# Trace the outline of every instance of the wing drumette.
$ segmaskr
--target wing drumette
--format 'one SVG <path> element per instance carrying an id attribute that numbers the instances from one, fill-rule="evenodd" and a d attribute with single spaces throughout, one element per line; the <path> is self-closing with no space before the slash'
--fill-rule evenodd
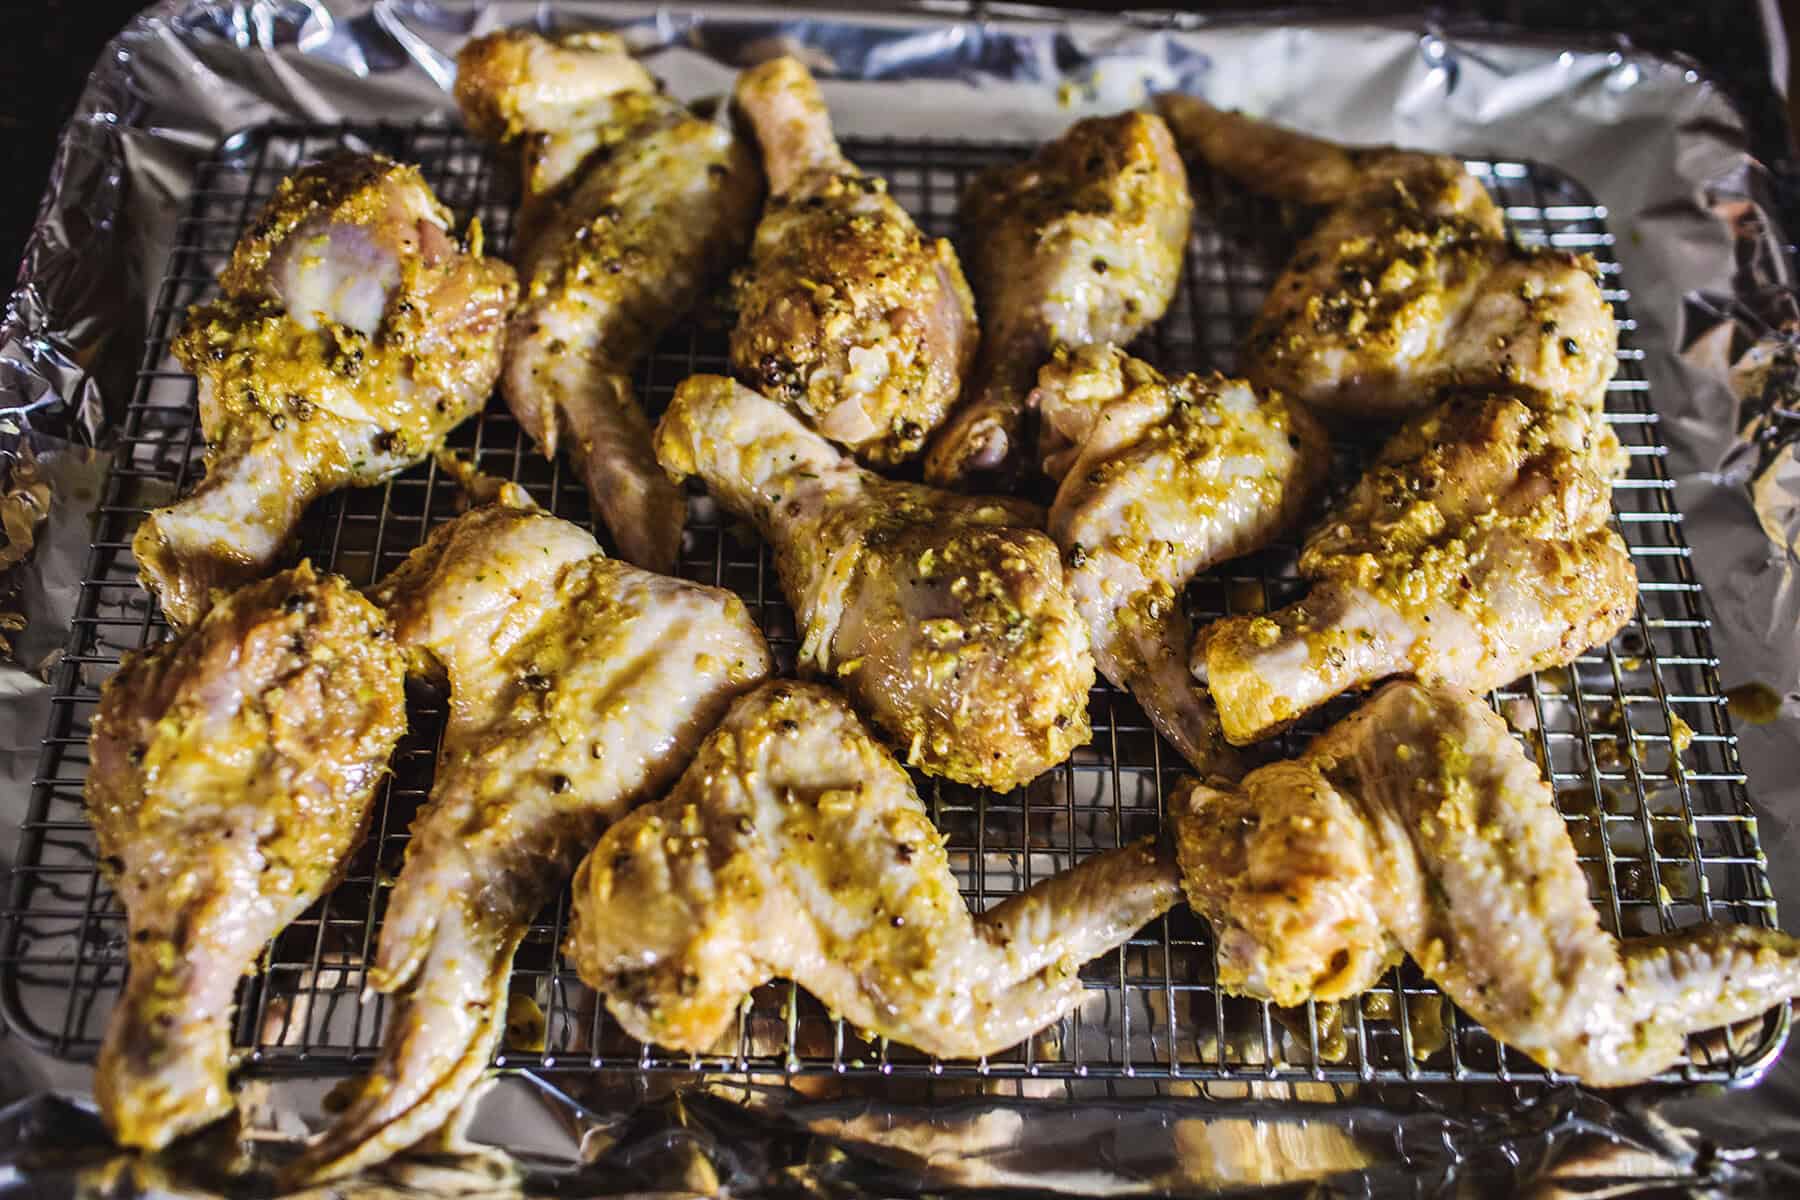
<path id="1" fill-rule="evenodd" d="M 279 556 L 308 503 L 337 488 L 375 483 L 422 460 L 486 400 L 498 371 L 504 321 L 516 295 L 516 279 L 507 264 L 481 258 L 478 232 L 465 252 L 449 237 L 450 219 L 415 169 L 377 156 L 341 156 L 285 179 L 221 273 L 221 298 L 195 307 L 171 349 L 197 380 L 200 427 L 208 443 L 205 478 L 184 501 L 149 514 L 134 536 L 133 549 L 143 581 L 175 625 L 190 624 L 206 609 L 213 589 L 235 586 L 263 574 Z"/>
<path id="2" fill-rule="evenodd" d="M 854 462 L 777 403 L 721 376 L 694 376 L 680 386 L 657 431 L 658 458 L 674 476 L 698 475 L 723 507 L 754 522 L 775 549 L 777 572 L 802 630 L 801 664 L 837 681 L 909 763 L 933 774 L 1006 792 L 1059 763 L 1088 738 L 1087 697 L 1094 678 L 1087 631 L 1070 598 L 1054 543 L 1038 529 L 1042 513 L 1021 501 L 968 497 L 884 478 Z"/>
<path id="3" fill-rule="evenodd" d="M 967 397 L 934 439 L 926 460 L 927 479 L 940 486 L 956 486 L 976 477 L 1009 477 L 1030 453 L 1024 428 L 1029 396 L 1038 371 L 1054 348 L 1106 343 L 1123 346 L 1164 314 L 1176 291 L 1193 212 L 1186 175 L 1167 126 L 1155 115 L 1136 112 L 1079 121 L 1025 163 L 986 170 L 966 190 L 958 216 L 985 331 Z"/>
<path id="4" fill-rule="evenodd" d="M 267 942 L 325 892 L 363 835 L 378 784 L 404 727 L 403 662 L 379 611 L 335 576 L 320 577 L 304 564 L 223 598 L 194 627 L 146 653 L 129 656 L 104 688 L 92 726 L 86 800 L 105 873 L 127 910 L 130 971 L 109 1023 L 96 1066 L 95 1094 L 110 1130 L 125 1145 L 154 1149 L 229 1112 L 230 1014 L 237 986 Z"/>
<path id="5" fill-rule="evenodd" d="M 740 315 L 730 341 L 731 364 L 740 377 L 797 409 L 822 433 L 874 465 L 894 464 L 917 455 L 954 404 L 977 343 L 977 327 L 972 298 L 950 243 L 926 237 L 888 193 L 885 180 L 864 174 L 842 155 L 815 82 L 799 61 L 782 57 L 745 72 L 735 89 L 736 102 L 756 131 L 772 193 L 736 296 Z"/>

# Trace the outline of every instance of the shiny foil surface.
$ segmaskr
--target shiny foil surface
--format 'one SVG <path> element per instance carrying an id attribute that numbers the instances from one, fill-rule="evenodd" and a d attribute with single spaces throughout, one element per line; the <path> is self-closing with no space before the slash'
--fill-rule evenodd
<path id="1" fill-rule="evenodd" d="M 15 574 L 21 628 L 5 627 L 13 662 L 0 670 L 0 851 L 10 855 L 31 789 L 58 650 L 66 641 L 110 450 L 165 262 L 198 165 L 231 132 L 270 121 L 456 120 L 450 94 L 455 50 L 467 37 L 505 26 L 624 28 L 670 91 L 688 100 L 726 93 L 738 67 L 787 48 L 816 67 L 841 135 L 945 134 L 1031 141 L 1054 135 L 1077 117 L 1137 105 L 1155 91 L 1178 89 L 1334 139 L 1546 162 L 1580 180 L 1608 210 L 1689 544 L 1711 608 L 1713 631 L 1778 901 L 1800 905 L 1800 316 L 1764 168 L 1749 155 L 1742 116 L 1696 69 L 1618 44 L 1577 46 L 1411 26 L 1089 17 L 933 2 L 881 17 L 802 7 L 485 3 L 454 7 L 408 0 L 164 0 L 124 29 L 100 63 L 63 138 L 19 284 L 0 324 L 0 432 L 11 469 L 0 485 L 0 525 L 34 546 Z M 348 1185 L 347 1191 L 592 1195 L 636 1191 L 884 1195 L 959 1186 L 1123 1195 L 1317 1185 L 1329 1195 L 1800 1194 L 1800 1060 L 1790 1053 L 1754 1088 L 1679 1092 L 1242 1085 L 1096 1103 L 979 1096 L 930 1104 L 881 1080 L 702 1082 L 634 1075 L 501 1079 L 473 1118 L 470 1139 L 513 1155 L 451 1154 Z M 111 1155 L 87 1095 L 89 1067 L 53 1061 L 11 1038 L 0 1041 L 8 1108 L 0 1125 L 1 1189 L 233 1195 L 239 1146 L 225 1137 L 179 1161 L 145 1164 Z M 243 1107 L 255 1161 L 278 1162 L 322 1117 L 332 1079 L 250 1079 Z"/>

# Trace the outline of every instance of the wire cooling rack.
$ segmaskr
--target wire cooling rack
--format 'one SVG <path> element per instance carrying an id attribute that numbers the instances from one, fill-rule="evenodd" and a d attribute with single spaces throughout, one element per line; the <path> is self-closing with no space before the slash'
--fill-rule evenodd
<path id="1" fill-rule="evenodd" d="M 1473 160 L 1521 239 L 1593 253 L 1621 323 L 1621 368 L 1607 399 L 1633 468 L 1615 492 L 1616 521 L 1638 565 L 1642 600 L 1629 628 L 1567 669 L 1537 674 L 1493 695 L 1552 779 L 1605 923 L 1628 936 L 1714 919 L 1772 925 L 1774 906 L 1644 374 L 1603 211 L 1576 183 L 1539 165 Z M 672 1055 L 631 1041 L 559 958 L 568 898 L 544 912 L 519 951 L 504 1066 L 547 1072 L 618 1068 L 747 1074 L 984 1077 L 982 1085 L 1032 1096 L 1197 1089 L 1220 1096 L 1227 1081 L 1531 1083 L 1555 1079 L 1456 1012 L 1407 964 L 1359 1003 L 1282 1012 L 1220 993 L 1207 926 L 1182 908 L 1084 969 L 1087 1001 L 1066 1020 L 1011 1052 L 976 1062 L 944 1062 L 858 1035 L 786 982 L 760 988 L 744 1007 L 736 1035 L 707 1056 Z M 158 291 L 142 363 L 105 494 L 17 862 L 0 962 L 0 1007 L 15 1033 L 67 1058 L 93 1056 L 125 964 L 124 915 L 96 871 L 93 836 L 81 813 L 87 730 L 101 684 L 123 652 L 156 642 L 165 629 L 136 580 L 128 542 L 143 513 L 192 483 L 200 463 L 191 384 L 166 353 L 186 306 L 205 297 L 239 232 L 287 171 L 343 146 L 418 162 L 446 204 L 482 221 L 495 252 L 508 248 L 514 194 L 487 151 L 453 129 L 275 125 L 231 137 L 205 165 Z M 388 879 L 399 865 L 411 816 L 428 792 L 443 705 L 421 691 L 369 838 L 335 891 L 271 943 L 241 989 L 234 1036 L 251 1071 L 329 1074 L 356 1071 L 379 1046 L 385 1002 L 361 999 Z M 1102 683 L 1092 695 L 1093 742 L 1068 763 L 1007 797 L 919 779 L 969 903 L 983 908 L 1086 855 L 1159 829 L 1165 788 L 1183 768 L 1130 699 Z M 1138 349 L 1167 370 L 1229 365 L 1290 238 L 1290 213 L 1196 175 L 1200 210 L 1178 302 Z M 455 485 L 427 463 L 379 487 L 339 493 L 317 504 L 301 527 L 300 552 L 363 585 L 378 579 L 455 510 Z M 932 233 L 953 234 L 955 199 L 977 169 L 1024 154 L 1020 146 L 949 141 L 859 141 L 847 146 Z M 701 499 L 681 557 L 682 574 L 740 592 L 786 667 L 793 664 L 795 629 L 763 547 Z M 498 401 L 450 439 L 486 472 L 519 480 L 546 507 L 579 523 L 591 518 L 575 473 L 538 455 Z M 1236 562 L 1194 584 L 1189 598 L 1197 620 L 1284 604 L 1301 593 L 1291 544 Z M 1670 1081 L 1747 1081 L 1771 1060 L 1787 1034 L 1786 1012 L 1695 1040 Z M 690 372 L 725 370 L 723 321 L 703 316 L 667 337 L 641 371 L 639 394 L 656 411 Z M 1286 753 L 1347 708 L 1344 701 L 1283 738 Z M 1338 488 L 1354 478 L 1362 451 L 1349 447 L 1334 466 Z"/>

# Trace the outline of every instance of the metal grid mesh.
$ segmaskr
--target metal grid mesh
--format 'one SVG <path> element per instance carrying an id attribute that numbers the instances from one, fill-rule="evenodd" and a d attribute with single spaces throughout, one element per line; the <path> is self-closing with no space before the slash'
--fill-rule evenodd
<path id="1" fill-rule="evenodd" d="M 1639 567 L 1642 602 L 1629 628 L 1567 669 L 1530 677 L 1494 695 L 1551 777 L 1606 924 L 1630 936 L 1715 918 L 1770 925 L 1774 907 L 1691 567 L 1605 218 L 1578 185 L 1540 166 L 1474 160 L 1520 237 L 1594 253 L 1621 324 L 1621 368 L 1607 405 L 1633 466 L 1614 494 L 1618 525 Z M 1124 1081 L 1377 1081 L 1530 1083 L 1554 1078 L 1449 1007 L 1409 963 L 1359 1004 L 1286 1013 L 1219 993 L 1207 926 L 1182 908 L 1083 970 L 1089 997 L 1078 1011 L 1024 1046 L 980 1063 L 940 1063 L 903 1047 L 864 1040 L 786 982 L 761 988 L 744 1007 L 735 1043 L 710 1056 L 670 1055 L 627 1039 L 557 956 L 568 901 L 559 897 L 519 952 L 514 993 L 534 999 L 545 1015 L 544 1047 L 510 1046 L 499 1065 L 549 1071 L 610 1067 L 785 1074 L 983 1075 L 1034 1095 L 1129 1087 Z M 507 250 L 514 196 L 484 148 L 443 127 L 270 126 L 231 138 L 204 167 L 158 294 L 136 388 L 126 412 L 19 853 L 0 964 L 0 1006 L 15 1032 L 64 1057 L 92 1057 L 124 971 L 124 916 L 94 869 L 94 841 L 80 810 L 87 728 L 100 685 L 123 651 L 157 641 L 164 629 L 136 582 L 128 541 L 143 512 L 191 483 L 199 463 L 191 381 L 170 360 L 166 345 L 187 306 L 205 296 L 240 230 L 285 172 L 344 145 L 418 162 L 447 205 L 481 219 L 496 252 Z M 429 788 L 442 704 L 420 693 L 370 836 L 337 889 L 275 940 L 242 986 L 235 1035 L 252 1070 L 328 1073 L 355 1071 L 378 1047 L 385 1002 L 359 1000 L 385 894 L 379 881 L 397 869 L 411 817 Z M 1087 854 L 1159 829 L 1164 785 L 1182 768 L 1130 699 L 1102 683 L 1092 697 L 1094 741 L 1064 766 L 1004 798 L 921 778 L 921 792 L 949 841 L 951 860 L 969 903 L 981 909 Z M 1179 299 L 1140 351 L 1169 370 L 1229 365 L 1290 238 L 1288 213 L 1196 175 L 1201 208 Z M 316 505 L 301 528 L 300 551 L 362 585 L 376 580 L 454 511 L 454 485 L 426 463 L 379 487 L 336 494 Z M 976 169 L 1023 154 L 1019 146 L 962 142 L 850 142 L 847 149 L 934 233 L 953 234 L 955 198 Z M 740 592 L 786 667 L 793 663 L 794 625 L 761 545 L 701 499 L 682 554 L 682 574 Z M 539 457 L 498 401 L 450 439 L 489 473 L 516 479 L 557 514 L 587 523 L 588 502 L 575 473 Z M 1194 584 L 1189 597 L 1196 620 L 1283 604 L 1301 594 L 1291 543 L 1234 563 Z M 1670 1080 L 1748 1080 L 1772 1059 L 1787 1033 L 1786 1011 L 1728 1033 L 1697 1039 Z M 724 330 L 703 320 L 669 335 L 640 373 L 639 394 L 656 411 L 690 372 L 724 370 Z M 1283 738 L 1289 753 L 1349 705 L 1343 701 Z M 1346 486 L 1367 447 L 1340 452 L 1334 481 Z"/>

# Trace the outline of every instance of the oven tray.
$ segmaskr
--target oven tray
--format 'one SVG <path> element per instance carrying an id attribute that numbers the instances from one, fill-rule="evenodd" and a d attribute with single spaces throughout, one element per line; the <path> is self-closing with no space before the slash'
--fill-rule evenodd
<path id="1" fill-rule="evenodd" d="M 1519 238 L 1594 254 L 1620 322 L 1620 370 L 1607 395 L 1607 411 L 1632 460 L 1614 495 L 1617 524 L 1638 566 L 1641 602 L 1629 627 L 1567 669 L 1536 674 L 1492 695 L 1549 773 L 1606 925 L 1631 936 L 1714 919 L 1771 925 L 1775 908 L 1694 574 L 1604 210 L 1573 180 L 1539 164 L 1476 160 L 1468 166 L 1495 193 Z M 544 912 L 517 954 L 515 1031 L 495 1065 L 550 1073 L 611 1068 L 748 1075 L 862 1074 L 985 1077 L 1024 1095 L 1118 1094 L 1124 1080 L 1239 1080 L 1554 1083 L 1559 1079 L 1455 1012 L 1408 962 L 1360 1004 L 1282 1012 L 1218 992 L 1209 929 L 1183 906 L 1082 971 L 1088 997 L 1077 1011 L 1021 1047 L 980 1061 L 943 1061 L 857 1034 L 788 982 L 763 986 L 745 1003 L 736 1035 L 714 1055 L 672 1054 L 629 1039 L 557 954 L 568 915 L 566 893 Z M 274 125 L 230 136 L 203 166 L 156 295 L 144 353 L 105 493 L 18 855 L 0 960 L 0 1011 L 16 1034 L 65 1059 L 93 1058 L 126 962 L 124 914 L 95 869 L 94 839 L 81 810 L 88 724 L 102 683 L 123 652 L 157 642 L 166 628 L 136 580 L 128 544 L 143 513 L 193 481 L 201 465 L 192 383 L 167 353 L 187 306 L 206 297 L 237 236 L 283 176 L 300 164 L 346 146 L 413 161 L 459 218 L 480 217 L 493 253 L 507 252 L 516 188 L 487 147 L 444 125 Z M 233 1037 L 251 1072 L 329 1075 L 359 1071 L 378 1049 L 386 1001 L 362 997 L 387 883 L 399 866 L 410 818 L 430 787 L 442 700 L 413 689 L 408 733 L 364 844 L 337 889 L 274 940 L 243 984 Z M 1101 682 L 1092 695 L 1093 743 L 1026 788 L 1003 797 L 921 777 L 918 781 L 969 903 L 983 908 L 1086 855 L 1158 830 L 1166 791 L 1183 767 L 1128 697 Z M 1139 350 L 1166 371 L 1229 366 L 1291 237 L 1291 212 L 1200 173 L 1193 179 L 1199 210 L 1179 298 Z M 300 529 L 300 553 L 364 586 L 387 572 L 458 508 L 456 485 L 428 462 L 378 487 L 337 493 L 315 505 Z M 1024 156 L 1029 146 L 957 140 L 847 140 L 850 157 L 880 175 L 926 230 L 951 236 L 961 187 L 983 166 Z M 682 554 L 680 573 L 742 594 L 785 670 L 794 664 L 794 625 L 761 542 L 699 497 Z M 538 455 L 498 399 L 449 439 L 486 472 L 515 479 L 552 512 L 587 524 L 588 502 L 575 473 Z M 1196 619 L 1286 603 L 1301 592 L 1291 543 L 1227 565 L 1190 587 Z M 1789 1030 L 1787 1008 L 1735 1030 L 1696 1038 L 1666 1082 L 1749 1082 L 1775 1058 Z M 725 371 L 725 319 L 714 307 L 666 337 L 638 375 L 639 396 L 656 412 L 687 374 Z M 1342 701 L 1281 739 L 1288 753 L 1349 706 Z M 1332 479 L 1339 490 L 1354 478 L 1365 448 L 1340 451 Z"/>

